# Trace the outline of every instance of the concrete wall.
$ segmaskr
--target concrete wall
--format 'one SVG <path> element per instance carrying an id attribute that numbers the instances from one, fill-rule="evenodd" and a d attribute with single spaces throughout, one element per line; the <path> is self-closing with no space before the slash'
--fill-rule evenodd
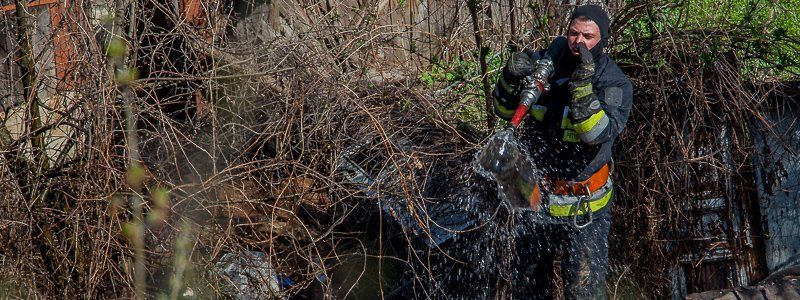
<path id="1" fill-rule="evenodd" d="M 48 6 L 40 6 L 29 9 L 33 15 L 31 18 L 32 40 L 37 77 L 37 95 L 41 105 L 40 113 L 43 125 L 63 122 L 65 117 L 62 113 L 74 104 L 74 93 L 60 91 L 55 87 L 59 80 L 56 75 L 50 10 Z M 26 112 L 26 101 L 22 97 L 22 86 L 18 67 L 16 63 L 16 54 L 12 52 L 16 47 L 16 30 L 8 30 L 14 26 L 13 20 L 7 12 L 0 21 L 0 35 L 0 61 L 0 95 L 5 111 L 0 111 L 0 119 L 14 139 L 28 133 L 29 116 Z M 45 142 L 51 167 L 70 159 L 75 151 L 67 142 L 74 131 L 71 126 L 57 125 L 51 130 L 46 131 Z M 26 149 L 30 149 L 30 143 L 21 145 Z"/>

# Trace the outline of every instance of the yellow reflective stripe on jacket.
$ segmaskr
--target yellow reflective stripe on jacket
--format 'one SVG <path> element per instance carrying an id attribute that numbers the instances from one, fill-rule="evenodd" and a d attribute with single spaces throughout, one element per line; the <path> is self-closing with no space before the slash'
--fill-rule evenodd
<path id="1" fill-rule="evenodd" d="M 591 116 L 587 119 L 577 124 L 571 125 L 578 134 L 582 134 L 591 131 L 604 117 L 607 118 L 606 114 L 604 110 L 601 110 Z"/>
<path id="2" fill-rule="evenodd" d="M 501 75 L 498 82 L 503 89 L 504 89 L 506 93 L 511 94 L 513 94 L 515 89 L 516 89 L 515 86 L 512 85 L 506 82 L 503 76 Z"/>
<path id="3" fill-rule="evenodd" d="M 583 203 L 581 208 L 577 212 L 578 215 L 582 215 L 588 212 L 587 207 L 591 208 L 592 213 L 600 210 L 607 206 L 611 198 L 614 189 L 609 189 L 603 196 L 596 200 L 588 201 L 588 203 Z M 568 204 L 566 205 L 550 205 L 549 207 L 550 215 L 558 217 L 566 217 L 575 215 L 576 208 L 576 204 Z"/>
<path id="4" fill-rule="evenodd" d="M 573 97 L 578 98 L 583 98 L 593 93 L 593 88 L 591 83 L 590 83 L 583 85 L 575 87 L 576 88 L 572 91 L 573 93 Z"/>
<path id="5" fill-rule="evenodd" d="M 494 99 L 493 104 L 496 111 L 500 117 L 505 118 L 512 118 L 515 112 L 515 109 L 510 109 L 506 108 L 503 104 L 499 102 L 499 97 L 493 97 Z"/>
<path id="6" fill-rule="evenodd" d="M 563 140 L 567 142 L 576 143 L 580 142 L 581 140 L 579 135 L 575 133 L 575 131 L 567 129 L 568 130 L 564 130 Z"/>
<path id="7" fill-rule="evenodd" d="M 540 105 L 532 105 L 530 109 L 530 113 L 535 119 L 539 121 L 543 121 L 544 119 L 545 114 L 547 110 L 547 107 Z"/>
<path id="8" fill-rule="evenodd" d="M 580 138 L 583 142 L 591 144 L 595 142 L 598 138 L 606 129 L 610 125 L 610 120 L 607 115 L 603 114 L 601 118 L 597 122 L 589 131 L 582 133 L 578 134 Z"/>
<path id="9" fill-rule="evenodd" d="M 568 117 L 569 109 L 569 107 L 565 107 L 565 108 L 563 112 L 561 124 L 561 129 L 567 129 L 572 127 L 572 125 Z"/>

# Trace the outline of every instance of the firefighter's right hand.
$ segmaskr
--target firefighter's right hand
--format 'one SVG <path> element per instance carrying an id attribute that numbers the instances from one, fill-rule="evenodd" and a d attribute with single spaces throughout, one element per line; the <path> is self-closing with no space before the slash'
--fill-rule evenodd
<path id="1" fill-rule="evenodd" d="M 531 75 L 535 67 L 530 56 L 524 52 L 519 51 L 511 54 L 511 57 L 507 61 L 506 65 L 503 72 L 503 78 L 509 85 L 518 85 L 525 76 Z"/>
<path id="2" fill-rule="evenodd" d="M 508 61 L 506 66 L 508 70 L 510 75 L 522 78 L 526 76 L 531 74 L 534 68 L 534 65 L 529 55 L 521 51 L 517 51 L 512 54 Z"/>

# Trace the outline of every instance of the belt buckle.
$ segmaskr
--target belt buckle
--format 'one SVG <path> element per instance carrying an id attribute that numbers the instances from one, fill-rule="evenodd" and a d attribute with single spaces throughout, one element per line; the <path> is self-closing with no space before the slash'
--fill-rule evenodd
<path id="1" fill-rule="evenodd" d="M 579 199 L 576 204 L 575 214 L 573 216 L 573 226 L 577 229 L 582 229 L 590 225 L 593 221 L 593 212 L 591 208 L 591 204 L 589 201 L 591 197 L 591 193 L 589 185 L 584 185 L 585 190 L 587 194 L 582 196 L 577 196 Z M 580 209 L 583 204 L 586 204 L 587 211 L 588 217 L 588 221 L 582 224 L 579 224 L 578 219 Z"/>

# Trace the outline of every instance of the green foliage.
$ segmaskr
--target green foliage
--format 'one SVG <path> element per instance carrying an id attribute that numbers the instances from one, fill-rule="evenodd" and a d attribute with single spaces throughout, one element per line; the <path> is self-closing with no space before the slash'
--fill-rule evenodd
<path id="1" fill-rule="evenodd" d="M 473 53 L 467 60 L 459 57 L 449 61 L 432 61 L 431 68 L 420 75 L 419 80 L 431 88 L 444 89 L 448 93 L 455 93 L 459 98 L 456 109 L 458 118 L 473 125 L 484 124 L 486 116 L 485 101 L 485 96 L 482 89 L 482 85 L 479 62 L 477 53 Z M 492 88 L 497 80 L 505 60 L 501 52 L 494 52 L 484 47 L 486 53 L 489 82 Z"/>
<path id="2" fill-rule="evenodd" d="M 457 58 L 452 61 L 433 61 L 430 70 L 424 71 L 420 77 L 421 81 L 430 87 L 442 83 L 449 84 L 467 81 L 471 77 L 475 76 L 478 72 L 479 68 L 477 61 L 471 60 L 465 60 L 461 58 Z"/>
<path id="3" fill-rule="evenodd" d="M 133 222 L 127 222 L 122 225 L 121 231 L 122 234 L 130 243 L 134 244 L 143 238 L 142 234 L 143 228 L 139 223 Z"/>
<path id="4" fill-rule="evenodd" d="M 146 217 L 147 224 L 150 226 L 159 226 L 163 224 L 166 220 L 166 216 L 168 215 L 170 206 L 169 199 L 169 193 L 166 189 L 162 188 L 155 188 L 151 194 L 151 202 L 150 206 L 151 210 Z"/>
<path id="5" fill-rule="evenodd" d="M 706 43 L 694 45 L 704 63 L 712 63 L 720 53 L 732 51 L 743 62 L 742 71 L 747 77 L 766 77 L 786 79 L 800 74 L 800 28 L 797 11 L 800 6 L 800 0 L 783 0 L 767 1 L 745 0 L 720 1 L 708 0 L 673 0 L 664 2 L 662 6 L 647 7 L 645 12 L 627 24 L 621 35 L 623 41 L 636 42 L 643 39 L 661 40 L 684 33 L 702 34 Z M 657 60 L 648 53 L 636 53 L 647 61 Z M 651 62 L 650 67 L 656 67 Z"/>
<path id="6" fill-rule="evenodd" d="M 115 80 L 117 83 L 125 85 L 130 84 L 139 78 L 139 74 L 137 68 L 129 68 L 124 68 L 115 70 Z"/>
<path id="7" fill-rule="evenodd" d="M 108 43 L 106 49 L 106 53 L 109 58 L 116 59 L 123 59 L 127 51 L 127 46 L 124 40 L 117 38 L 112 38 Z"/>
<path id="8" fill-rule="evenodd" d="M 146 177 L 146 173 L 144 168 L 139 165 L 133 165 L 127 170 L 126 175 L 126 181 L 129 185 L 133 187 L 140 188 L 144 181 Z"/>

